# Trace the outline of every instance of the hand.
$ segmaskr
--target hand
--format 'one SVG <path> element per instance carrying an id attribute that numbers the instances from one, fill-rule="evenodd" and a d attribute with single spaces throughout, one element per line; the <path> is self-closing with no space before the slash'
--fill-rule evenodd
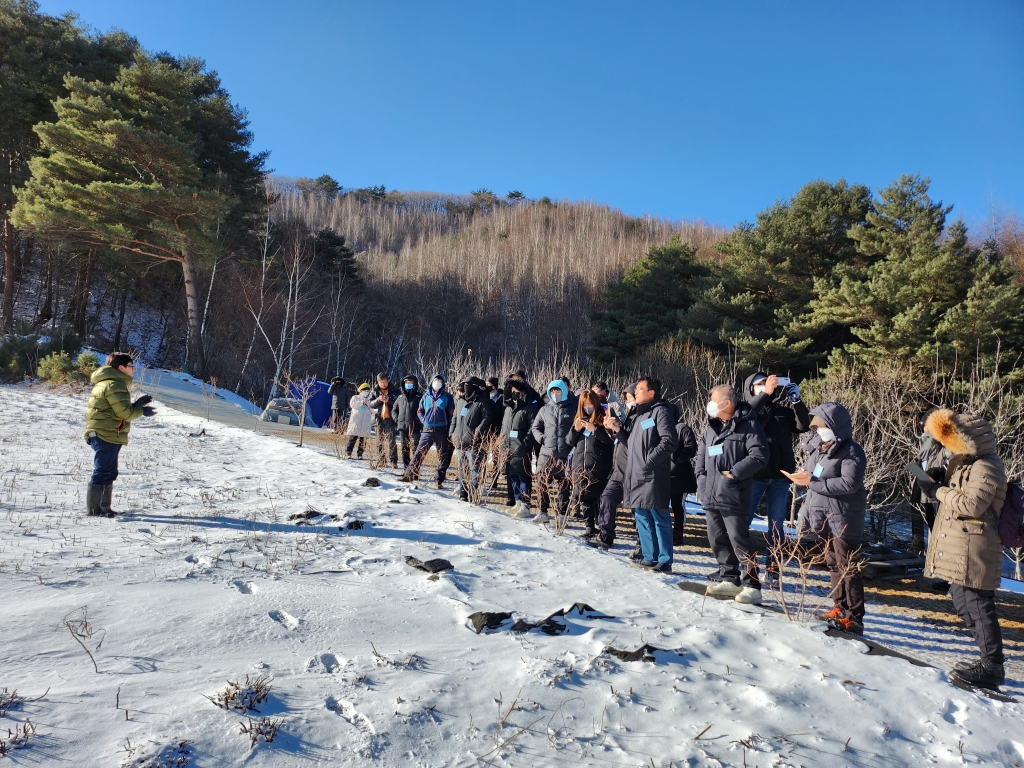
<path id="1" fill-rule="evenodd" d="M 769 375 L 765 382 L 765 394 L 772 395 L 775 391 L 778 386 L 778 377 L 775 375 Z"/>
<path id="2" fill-rule="evenodd" d="M 574 428 L 578 431 L 583 432 L 586 428 L 585 422 L 581 418 L 577 417 L 574 421 Z"/>
<path id="3" fill-rule="evenodd" d="M 149 404 L 152 400 L 152 396 L 147 394 L 141 396 L 131 404 L 133 408 L 138 407 L 143 407 Z"/>
<path id="4" fill-rule="evenodd" d="M 609 429 L 611 432 L 616 433 L 620 431 L 621 425 L 616 417 L 606 418 L 604 423 L 605 427 Z"/>
<path id="5" fill-rule="evenodd" d="M 735 480 L 735 477 L 728 471 L 723 471 L 722 474 L 725 477 L 731 480 Z"/>
<path id="6" fill-rule="evenodd" d="M 151 406 L 147 405 L 142 407 L 144 417 L 150 417 L 156 415 L 156 409 Z"/>
<path id="7" fill-rule="evenodd" d="M 789 473 L 783 470 L 779 470 L 795 484 L 802 487 L 808 487 L 812 476 L 803 469 L 795 473 Z"/>

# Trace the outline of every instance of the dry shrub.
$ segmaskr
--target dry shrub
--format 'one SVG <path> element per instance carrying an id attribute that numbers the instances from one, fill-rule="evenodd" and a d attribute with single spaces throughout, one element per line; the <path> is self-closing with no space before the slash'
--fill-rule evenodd
<path id="1" fill-rule="evenodd" d="M 260 712 L 256 705 L 267 700 L 272 689 L 271 680 L 262 674 L 254 679 L 246 675 L 244 682 L 234 681 L 227 681 L 227 686 L 223 692 L 212 697 L 206 697 L 217 706 L 228 710 Z"/>
<path id="2" fill-rule="evenodd" d="M 256 721 L 251 718 L 247 718 L 247 722 L 242 722 L 240 732 L 250 737 L 250 749 L 256 748 L 257 743 L 261 740 L 268 744 L 273 741 L 282 722 L 282 719 L 273 719 L 265 716 Z"/>

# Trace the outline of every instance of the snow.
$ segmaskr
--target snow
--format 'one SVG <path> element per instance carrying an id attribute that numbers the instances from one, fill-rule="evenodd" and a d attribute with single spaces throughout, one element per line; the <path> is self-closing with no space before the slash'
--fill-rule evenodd
<path id="1" fill-rule="evenodd" d="M 777 613 L 707 600 L 676 588 L 677 576 L 658 576 L 628 566 L 624 548 L 606 554 L 495 509 L 469 506 L 433 490 L 405 488 L 384 472 L 382 488 L 363 487 L 367 466 L 300 448 L 285 440 L 185 415 L 157 401 L 158 415 L 134 424 L 115 487 L 114 506 L 134 513 L 118 520 L 81 516 L 92 453 L 83 440 L 84 399 L 23 386 L 6 388 L 0 422 L 0 609 L 4 640 L 0 652 L 0 685 L 29 699 L 0 717 L 0 737 L 27 717 L 38 732 L 11 755 L 13 765 L 161 765 L 150 758 L 186 754 L 195 766 L 249 765 L 514 766 L 819 765 L 1024 764 L 1023 706 L 984 698 L 948 685 L 944 671 L 866 654 L 863 644 L 825 636 L 817 623 L 788 622 Z M 506 611 L 534 623 L 579 601 L 614 619 L 569 613 L 564 635 L 473 632 L 467 618 L 476 611 Z M 270 678 L 272 689 L 258 714 L 221 710 L 209 700 L 246 676 Z M 252 747 L 239 725 L 266 716 L 281 720 L 275 740 Z M 606 645 L 632 651 L 645 643 L 663 650 L 650 661 L 625 662 L 603 652 Z M 407 557 L 448 559 L 455 567 L 433 579 L 403 562 Z M 84 606 L 94 634 L 84 640 L 100 672 L 63 622 L 82 618 Z M 305 526 L 289 518 L 312 509 L 338 518 L 315 517 Z M 363 530 L 343 530 L 354 520 L 365 521 Z"/>

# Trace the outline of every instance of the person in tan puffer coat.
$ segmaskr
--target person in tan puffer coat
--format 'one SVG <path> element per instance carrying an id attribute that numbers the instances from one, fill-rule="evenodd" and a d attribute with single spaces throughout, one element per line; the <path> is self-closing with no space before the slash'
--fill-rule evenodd
<path id="1" fill-rule="evenodd" d="M 950 593 L 957 613 L 971 632 L 980 650 L 981 659 L 973 663 L 958 663 L 950 675 L 968 683 L 994 689 L 1004 682 L 1004 656 L 993 591 L 1000 585 L 1003 551 L 998 531 L 998 519 L 1007 493 L 1007 479 L 1004 467 L 996 452 L 996 436 L 991 426 L 981 415 L 956 413 L 946 408 L 933 412 L 926 420 L 925 431 L 951 453 L 943 484 L 933 490 L 939 506 L 930 538 L 925 568 L 925 576 L 950 582 Z"/>

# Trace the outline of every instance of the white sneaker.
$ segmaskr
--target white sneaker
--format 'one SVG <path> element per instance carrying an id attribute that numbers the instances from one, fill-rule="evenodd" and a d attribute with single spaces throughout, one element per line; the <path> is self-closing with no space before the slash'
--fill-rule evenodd
<path id="1" fill-rule="evenodd" d="M 540 512 L 532 518 L 532 521 L 541 524 L 549 523 L 551 519 L 550 516 L 543 512 Z"/>
<path id="2" fill-rule="evenodd" d="M 743 587 L 735 596 L 735 601 L 739 603 L 754 605 L 759 605 L 762 601 L 762 594 L 760 589 L 749 587 Z"/>
<path id="3" fill-rule="evenodd" d="M 533 516 L 530 508 L 520 501 L 514 507 L 511 514 L 513 518 L 522 520 L 531 518 Z"/>
<path id="4" fill-rule="evenodd" d="M 707 586 L 706 594 L 713 597 L 720 598 L 734 598 L 742 592 L 741 587 L 729 581 L 721 581 Z"/>

